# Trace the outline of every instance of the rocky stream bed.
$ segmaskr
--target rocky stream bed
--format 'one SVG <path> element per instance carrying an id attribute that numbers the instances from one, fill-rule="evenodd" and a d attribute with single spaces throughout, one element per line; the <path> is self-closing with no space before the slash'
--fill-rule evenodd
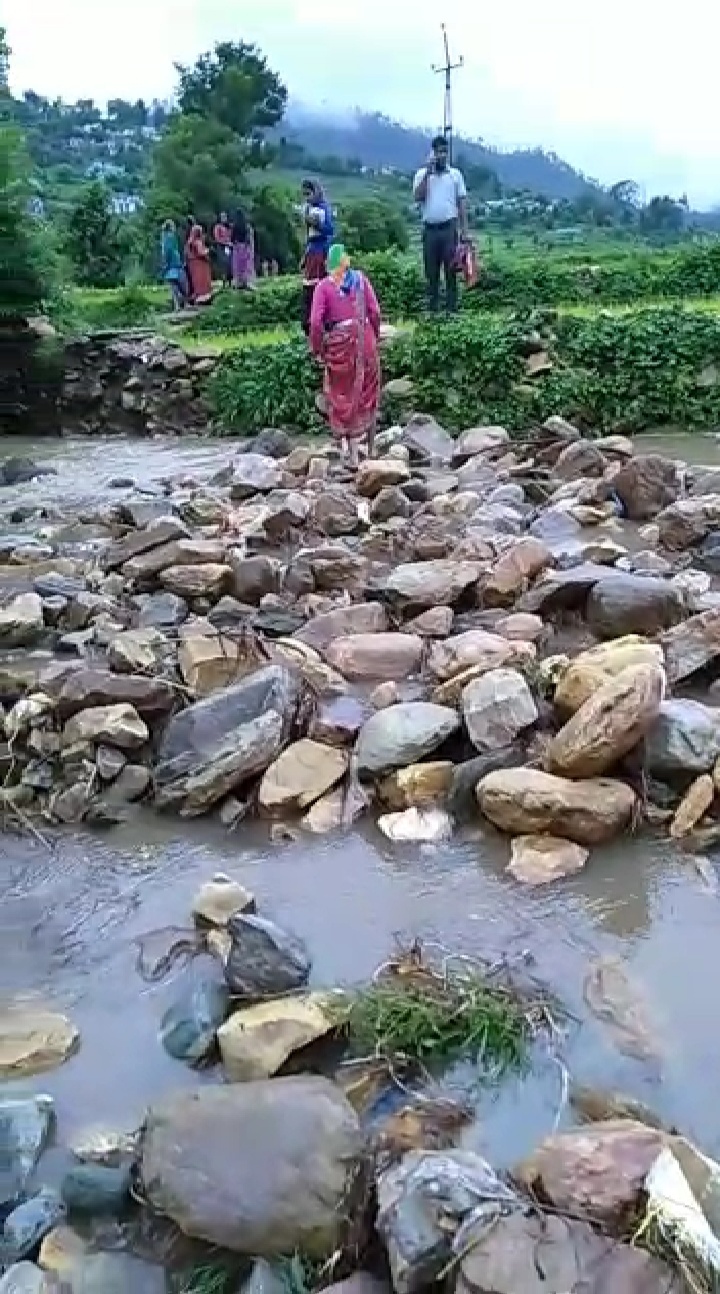
<path id="1" fill-rule="evenodd" d="M 715 1092 L 719 1056 L 712 987 L 720 958 L 716 868 L 720 774 L 720 471 L 691 466 L 618 436 L 588 442 L 560 418 L 513 442 L 502 428 L 475 428 L 456 438 L 420 416 L 379 436 L 376 457 L 350 476 L 328 445 L 265 432 L 252 444 L 194 444 L 174 455 L 163 442 L 86 443 L 45 477 L 20 460 L 5 463 L 0 544 L 0 699 L 3 705 L 0 1068 L 0 1292 L 298 1289 L 298 1262 L 313 1290 L 348 1276 L 357 1290 L 414 1294 L 441 1281 L 463 1294 L 561 1294 L 570 1289 L 638 1294 L 685 1288 L 667 1218 L 667 1175 L 677 1171 L 705 1209 L 703 1281 L 714 1268 L 716 1165 L 702 1156 L 720 1154 Z M 426 1080 L 384 1064 L 379 1101 L 347 1064 L 345 1017 L 352 990 L 418 938 L 444 979 L 457 954 L 485 976 L 527 976 L 562 1005 L 530 1038 L 530 1065 L 493 1082 L 478 1045 Z M 471 1111 L 447 1129 L 437 1105 Z"/>

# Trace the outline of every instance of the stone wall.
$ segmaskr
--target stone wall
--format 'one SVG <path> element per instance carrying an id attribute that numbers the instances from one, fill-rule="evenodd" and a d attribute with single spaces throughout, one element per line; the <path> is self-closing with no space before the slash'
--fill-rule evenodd
<path id="1" fill-rule="evenodd" d="M 211 413 L 203 395 L 203 385 L 217 362 L 213 353 L 188 355 L 178 344 L 147 332 L 106 332 L 68 342 L 65 348 L 65 372 L 60 407 L 62 430 L 70 434 L 135 434 L 202 432 L 208 428 Z"/>
<path id="2" fill-rule="evenodd" d="M 62 353 L 51 328 L 47 334 L 27 320 L 18 318 L 0 318 L 0 433 L 4 435 L 56 435 L 60 433 L 59 398 L 62 379 Z"/>

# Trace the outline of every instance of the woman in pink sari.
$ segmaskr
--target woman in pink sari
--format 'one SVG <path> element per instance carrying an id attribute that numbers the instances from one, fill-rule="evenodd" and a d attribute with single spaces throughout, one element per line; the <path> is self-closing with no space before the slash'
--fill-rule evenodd
<path id="1" fill-rule="evenodd" d="M 311 349 L 324 365 L 324 388 L 331 431 L 353 468 L 357 466 L 359 441 L 367 437 L 368 453 L 372 456 L 380 392 L 380 370 L 378 346 L 381 317 L 375 291 L 366 276 L 350 268 L 350 260 L 342 244 L 334 244 L 329 251 L 327 261 L 328 276 L 318 282 L 313 295 L 309 337 Z"/>

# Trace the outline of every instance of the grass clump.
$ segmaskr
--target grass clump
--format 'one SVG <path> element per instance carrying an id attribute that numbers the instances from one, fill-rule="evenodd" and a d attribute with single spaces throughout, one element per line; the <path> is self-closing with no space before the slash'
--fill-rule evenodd
<path id="1" fill-rule="evenodd" d="M 481 966 L 456 972 L 435 970 L 425 964 L 417 946 L 354 996 L 346 1028 L 352 1045 L 358 1049 L 422 1064 L 431 1064 L 467 1056 L 474 1058 L 485 1074 L 496 1076 L 525 1065 L 536 1024 L 535 1008 L 510 986 L 494 982 Z"/>
<path id="2" fill-rule="evenodd" d="M 196 1268 L 185 1277 L 177 1290 L 177 1294 L 234 1294 L 233 1276 L 226 1268 L 210 1265 L 204 1265 Z"/>

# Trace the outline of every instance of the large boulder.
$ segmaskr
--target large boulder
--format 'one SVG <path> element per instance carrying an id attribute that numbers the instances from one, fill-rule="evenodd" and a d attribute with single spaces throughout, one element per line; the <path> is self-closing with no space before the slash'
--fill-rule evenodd
<path id="1" fill-rule="evenodd" d="M 555 1134 L 544 1141 L 531 1156 L 514 1169 L 513 1176 L 522 1185 L 557 1210 L 604 1225 L 613 1231 L 624 1234 L 636 1223 L 645 1203 L 645 1179 L 665 1143 L 664 1133 L 628 1118 L 597 1123 L 584 1128 Z"/>
<path id="2" fill-rule="evenodd" d="M 356 1113 L 336 1086 L 325 1078 L 302 1076 L 195 1089 L 168 1098 L 149 1109 L 142 1146 L 141 1181 L 146 1199 L 157 1212 L 171 1218 L 185 1234 L 237 1252 L 271 1257 L 297 1252 L 323 1258 L 337 1248 L 363 1141 Z"/>
<path id="3" fill-rule="evenodd" d="M 668 679 L 671 684 L 680 682 L 717 661 L 720 656 L 720 609 L 715 608 L 694 616 L 670 629 L 660 638 L 664 654 Z"/>
<path id="4" fill-rule="evenodd" d="M 635 634 L 602 643 L 581 653 L 572 660 L 558 681 L 553 700 L 559 713 L 567 715 L 574 714 L 607 681 L 615 677 L 628 668 L 643 665 L 662 665 L 664 657 L 662 647 Z"/>
<path id="5" fill-rule="evenodd" d="M 617 574 L 596 584 L 589 594 L 587 605 L 587 615 L 589 626 L 598 637 L 611 639 L 631 634 L 652 636 L 678 623 L 685 615 L 685 605 L 681 591 L 666 580 L 627 574 Z"/>
<path id="6" fill-rule="evenodd" d="M 634 455 L 612 477 L 613 488 L 623 504 L 627 517 L 635 521 L 654 520 L 658 513 L 676 501 L 681 490 L 675 462 L 658 454 Z"/>
<path id="7" fill-rule="evenodd" d="M 423 641 L 419 636 L 400 632 L 356 633 L 347 637 L 334 639 L 325 650 L 327 661 L 345 677 L 351 680 L 401 680 L 418 671 L 423 651 Z"/>
<path id="8" fill-rule="evenodd" d="M 585 1291 L 589 1294 L 682 1294 L 682 1279 L 668 1265 L 645 1250 L 608 1238 L 588 1223 L 539 1211 L 516 1209 L 497 1219 L 494 1225 L 481 1227 L 462 1253 L 455 1288 L 456 1294 L 566 1294 L 570 1291 Z"/>
<path id="9" fill-rule="evenodd" d="M 335 639 L 367 634 L 374 634 L 386 631 L 388 627 L 388 618 L 386 609 L 381 603 L 372 601 L 358 603 L 336 608 L 313 617 L 293 636 L 318 651 L 324 651 Z"/>
<path id="10" fill-rule="evenodd" d="M 235 685 L 194 704 L 173 717 L 164 734 L 159 748 L 155 776 L 160 803 L 182 805 L 186 813 L 202 813 L 249 778 L 263 772 L 277 756 L 289 737 L 300 697 L 300 682 L 296 674 L 283 666 L 273 665 L 256 671 Z"/>
<path id="11" fill-rule="evenodd" d="M 655 721 L 646 736 L 645 761 L 648 771 L 658 776 L 686 776 L 688 779 L 711 770 L 720 753 L 720 710 L 690 699 L 676 698 L 664 702 Z"/>
<path id="12" fill-rule="evenodd" d="M 602 843 L 612 838 L 629 825 L 636 803 L 635 793 L 625 784 L 614 780 L 598 778 L 577 782 L 527 767 L 500 770 L 487 774 L 477 785 L 477 797 L 482 813 L 499 829 L 514 835 L 533 834 L 555 835 L 588 846 Z"/>
<path id="13" fill-rule="evenodd" d="M 523 675 L 512 669 L 493 669 L 481 677 L 473 680 L 463 690 L 461 700 L 463 717 L 471 740 L 478 751 L 487 752 L 507 746 L 523 731 L 538 721 L 538 711 L 534 698 Z"/>
<path id="14" fill-rule="evenodd" d="M 668 550 L 681 551 L 701 543 L 710 532 L 720 528 L 720 494 L 710 494 L 692 498 L 679 499 L 659 513 L 656 518 L 660 531 L 661 542 Z"/>
<path id="15" fill-rule="evenodd" d="M 657 717 L 665 692 L 665 674 L 662 666 L 652 664 L 629 667 L 600 686 L 568 721 L 548 745 L 545 754 L 545 765 L 548 771 L 573 778 L 594 777 L 608 771 L 644 737 Z"/>
<path id="16" fill-rule="evenodd" d="M 455 604 L 479 580 L 482 568 L 478 562 L 446 559 L 433 560 L 401 564 L 394 569 L 385 581 L 385 592 L 404 605 L 418 609 Z"/>
<path id="17" fill-rule="evenodd" d="M 361 728 L 355 751 L 358 769 L 361 774 L 379 775 L 414 763 L 438 749 L 459 727 L 460 721 L 456 710 L 428 702 L 408 702 L 394 705 L 371 716 Z"/>
<path id="18" fill-rule="evenodd" d="M 288 747 L 265 772 L 258 791 L 258 803 L 261 809 L 268 813 L 284 812 L 307 808 L 335 785 L 347 772 L 349 761 L 347 751 L 307 738 L 303 738 Z"/>
<path id="19" fill-rule="evenodd" d="M 43 604 L 40 596 L 34 592 L 27 592 L 17 596 L 0 610 L 0 646 L 8 648 L 30 647 L 39 640 L 44 630 Z"/>

